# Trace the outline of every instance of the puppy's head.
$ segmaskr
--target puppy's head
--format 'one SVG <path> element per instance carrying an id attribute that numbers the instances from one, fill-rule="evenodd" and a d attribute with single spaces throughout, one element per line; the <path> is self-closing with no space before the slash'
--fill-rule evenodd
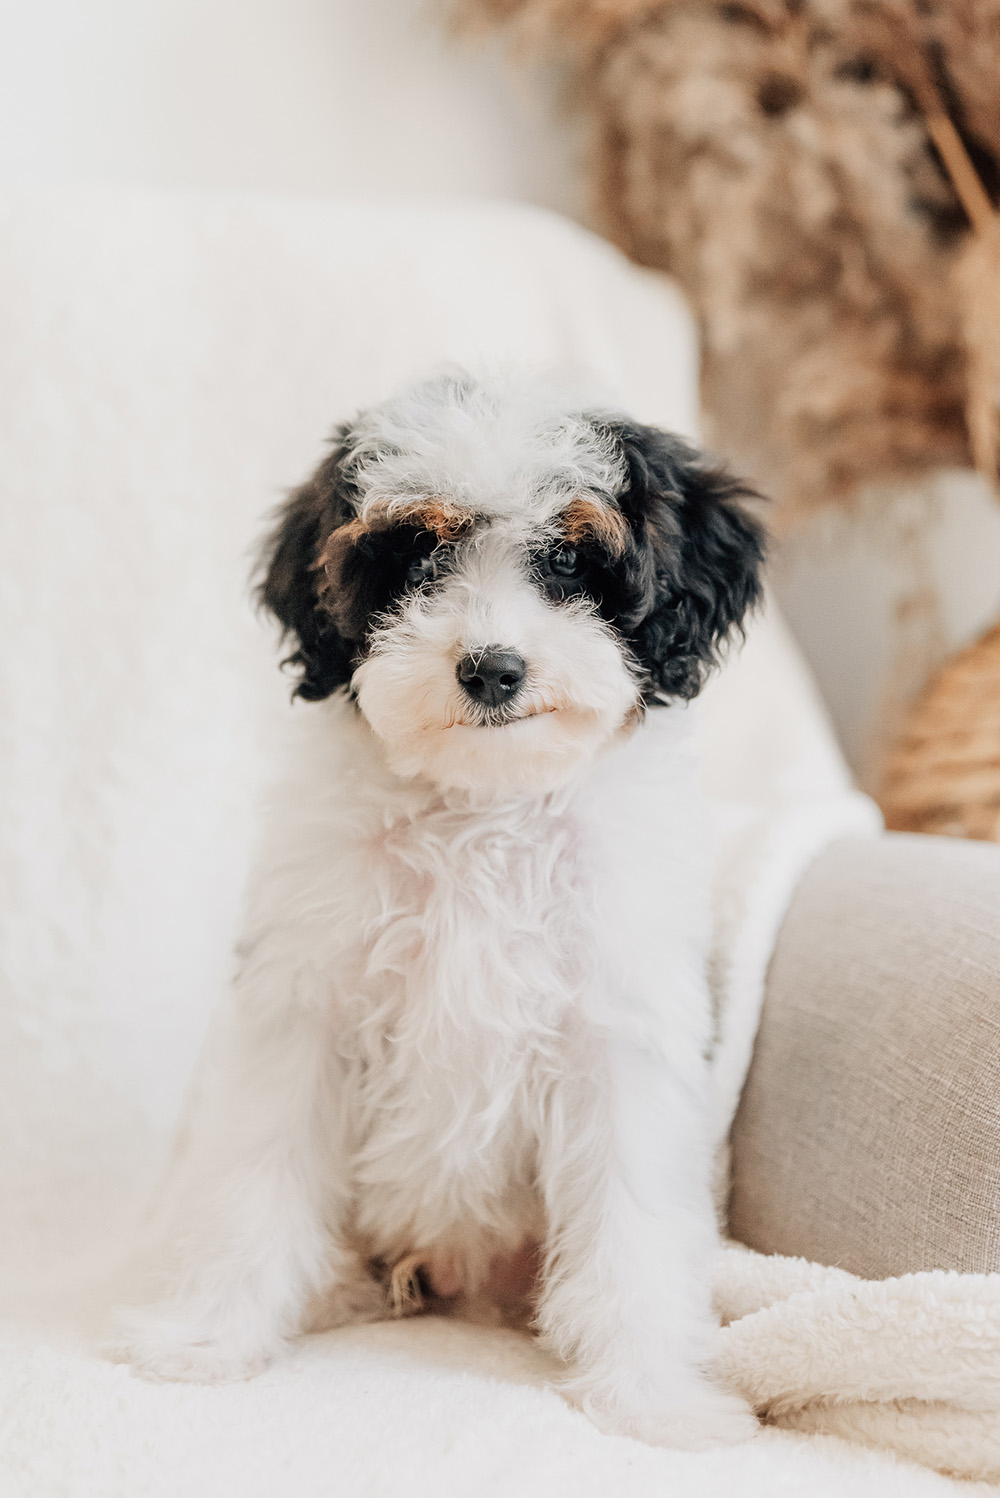
<path id="1" fill-rule="evenodd" d="M 764 535 L 741 505 L 750 492 L 677 438 L 619 417 L 565 409 L 533 383 L 454 377 L 426 381 L 339 430 L 332 451 L 311 479 L 290 496 L 266 549 L 261 597 L 296 645 L 288 661 L 300 671 L 297 695 L 315 701 L 347 687 L 400 775 L 424 775 L 438 784 L 501 793 L 550 789 L 570 777 L 649 706 L 696 695 L 720 645 L 758 599 Z"/>

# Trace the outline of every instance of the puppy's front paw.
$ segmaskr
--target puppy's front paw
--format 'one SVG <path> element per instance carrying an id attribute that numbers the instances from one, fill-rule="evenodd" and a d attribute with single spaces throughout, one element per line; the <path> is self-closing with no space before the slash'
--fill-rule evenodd
<path id="1" fill-rule="evenodd" d="M 151 1381 L 177 1381 L 210 1384 L 249 1379 L 263 1370 L 276 1349 L 255 1344 L 243 1339 L 226 1339 L 204 1327 L 200 1329 L 182 1318 L 172 1319 L 154 1310 L 128 1313 L 121 1318 L 117 1337 L 108 1352 L 115 1360 L 128 1363 L 133 1373 Z"/>
<path id="2" fill-rule="evenodd" d="M 740 1397 L 704 1380 L 683 1395 L 660 1404 L 639 1407 L 629 1404 L 606 1402 L 593 1396 L 584 1401 L 584 1409 L 597 1426 L 606 1433 L 631 1437 L 652 1445 L 702 1452 L 718 1447 L 744 1443 L 758 1434 L 760 1426 L 750 1406 Z"/>

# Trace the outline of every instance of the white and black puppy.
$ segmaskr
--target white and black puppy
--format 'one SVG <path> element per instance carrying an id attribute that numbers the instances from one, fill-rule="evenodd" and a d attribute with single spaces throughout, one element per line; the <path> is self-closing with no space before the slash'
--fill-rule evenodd
<path id="1" fill-rule="evenodd" d="M 694 1447 L 746 1439 L 756 1427 L 747 1405 L 713 1385 L 702 1370 L 712 1326 L 709 1286 L 715 1240 L 706 1116 L 711 1019 L 707 979 L 708 861 L 687 709 L 723 641 L 758 598 L 763 533 L 741 504 L 748 492 L 676 438 L 617 416 L 569 408 L 533 379 L 444 376 L 423 382 L 344 426 L 314 477 L 290 496 L 268 548 L 261 597 L 294 642 L 300 736 L 274 802 L 252 889 L 235 990 L 219 1022 L 159 1214 L 168 1278 L 153 1304 L 129 1316 L 128 1356 L 148 1376 L 204 1380 L 249 1376 L 300 1330 L 389 1316 L 419 1299 L 469 1306 L 528 1278 L 534 1325 L 567 1367 L 567 1388 L 603 1428 L 656 1443 Z"/>

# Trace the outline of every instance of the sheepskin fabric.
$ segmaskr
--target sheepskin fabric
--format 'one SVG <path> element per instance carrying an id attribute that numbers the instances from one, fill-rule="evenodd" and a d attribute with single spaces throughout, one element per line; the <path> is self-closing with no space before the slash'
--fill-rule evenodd
<path id="1" fill-rule="evenodd" d="M 596 366 L 637 416 L 696 435 L 694 332 L 679 296 L 579 230 L 536 211 L 503 205 L 371 206 L 109 193 L 15 193 L 0 202 L 0 417 L 5 455 L 0 512 L 0 765 L 2 997 L 0 1016 L 0 1480 L 2 1498 L 317 1498 L 329 1494 L 663 1495 L 930 1498 L 957 1490 L 945 1470 L 981 1477 L 997 1469 L 981 1428 L 996 1417 L 996 1286 L 992 1278 L 919 1276 L 869 1287 L 815 1266 L 726 1252 L 718 1265 L 719 1367 L 775 1421 L 750 1446 L 694 1456 L 603 1436 L 552 1387 L 557 1372 L 527 1335 L 424 1317 L 307 1337 L 256 1380 L 217 1388 L 145 1383 L 99 1353 L 97 1337 L 130 1228 L 162 1164 L 211 1006 L 227 980 L 258 791 L 289 692 L 275 669 L 276 645 L 247 607 L 247 554 L 282 486 L 308 471 L 331 421 L 440 359 L 516 358 Z M 801 660 L 771 612 L 703 696 L 704 777 L 718 823 L 717 1134 L 724 1140 L 750 1055 L 768 957 L 802 870 L 833 837 L 877 832 L 878 814 L 852 787 Z"/>
<path id="2" fill-rule="evenodd" d="M 716 1268 L 716 1301 L 727 1324 L 719 1334 L 716 1366 L 720 1375 L 742 1391 L 761 1413 L 787 1429 L 836 1435 L 874 1447 L 887 1448 L 941 1472 L 993 1484 L 1000 1482 L 1000 1275 L 925 1271 L 880 1281 L 861 1280 L 846 1272 L 798 1259 L 757 1254 L 737 1245 L 723 1250 Z"/>
<path id="3" fill-rule="evenodd" d="M 524 47 L 556 59 L 591 135 L 594 208 L 604 231 L 638 262 L 676 274 L 695 305 L 704 330 L 705 394 L 714 425 L 709 436 L 795 509 L 849 496 L 861 485 L 969 461 L 965 400 L 974 428 L 990 420 L 982 401 L 995 404 L 1000 328 L 995 321 L 998 232 L 975 235 L 928 128 L 927 92 L 940 102 L 982 183 L 985 216 L 1000 184 L 1000 115 L 995 102 L 1000 64 L 1000 4 L 995 0 L 890 0 L 739 0 L 454 0 L 459 24 L 506 27 Z M 977 453 L 996 452 L 996 441 L 972 432 Z"/>

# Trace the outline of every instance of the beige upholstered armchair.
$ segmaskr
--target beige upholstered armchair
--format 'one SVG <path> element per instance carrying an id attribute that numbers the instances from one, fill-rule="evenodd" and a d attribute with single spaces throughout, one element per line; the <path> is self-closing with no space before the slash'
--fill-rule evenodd
<path id="1" fill-rule="evenodd" d="M 792 899 L 774 947 L 754 1054 L 732 1130 L 731 1234 L 762 1252 L 798 1255 L 872 1279 L 937 1268 L 979 1273 L 1000 1271 L 1000 847 L 903 833 L 835 841 L 809 866 Z"/>

